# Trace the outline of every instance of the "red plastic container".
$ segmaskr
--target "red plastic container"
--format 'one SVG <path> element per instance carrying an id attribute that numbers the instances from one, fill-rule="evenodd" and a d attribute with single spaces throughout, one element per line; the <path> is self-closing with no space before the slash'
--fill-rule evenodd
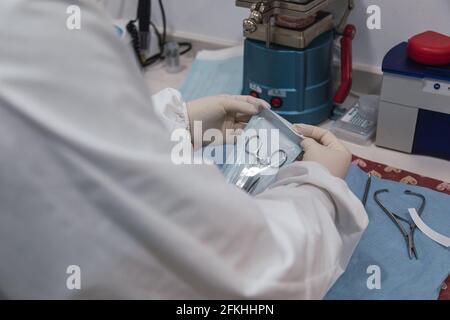
<path id="1" fill-rule="evenodd" d="M 427 65 L 446 65 L 450 64 L 450 37 L 446 35 L 431 31 L 428 31 L 417 35 L 411 38 L 408 43 L 408 56 L 413 60 L 419 63 Z"/>

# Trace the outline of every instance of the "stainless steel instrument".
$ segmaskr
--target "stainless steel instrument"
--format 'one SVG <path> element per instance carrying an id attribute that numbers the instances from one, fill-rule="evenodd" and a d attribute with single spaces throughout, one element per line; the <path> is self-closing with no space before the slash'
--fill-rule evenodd
<path id="1" fill-rule="evenodd" d="M 244 36 L 250 39 L 264 41 L 269 48 L 271 43 L 289 47 L 302 49 L 307 47 L 313 40 L 323 33 L 332 29 L 338 25 L 334 20 L 332 14 L 323 10 L 335 0 L 270 0 L 263 1 L 258 0 L 235 0 L 238 7 L 250 8 L 251 12 L 249 17 L 243 21 Z M 286 18 L 291 21 L 302 21 L 307 23 L 300 23 L 298 28 L 293 28 L 282 21 Z M 353 0 L 348 0 L 348 12 L 353 8 Z M 347 17 L 348 13 L 343 14 Z"/>

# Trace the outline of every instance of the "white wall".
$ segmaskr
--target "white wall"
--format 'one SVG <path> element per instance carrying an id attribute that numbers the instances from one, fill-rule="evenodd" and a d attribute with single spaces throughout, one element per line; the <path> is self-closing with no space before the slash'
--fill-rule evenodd
<path id="1" fill-rule="evenodd" d="M 403 41 L 407 41 L 410 37 L 418 33 L 428 30 L 432 30 L 450 35 L 450 0 L 355 0 L 357 5 L 354 12 L 351 17 L 350 22 L 357 26 L 359 32 L 355 42 L 354 54 L 356 63 L 376 66 L 380 66 L 384 55 L 387 51 L 395 45 Z M 366 9 L 370 4 L 375 4 L 379 5 L 382 11 L 382 30 L 368 30 L 366 26 L 366 20 L 367 18 Z"/>
<path id="2" fill-rule="evenodd" d="M 450 0 L 355 0 L 356 7 L 349 21 L 358 27 L 358 33 L 354 46 L 354 63 L 369 67 L 380 67 L 383 56 L 391 47 L 417 33 L 427 30 L 433 30 L 450 35 Z M 236 8 L 233 0 L 163 0 L 165 4 L 170 31 L 181 35 L 194 36 L 204 40 L 210 40 L 230 44 L 239 43 L 242 39 L 242 21 L 250 12 L 246 9 Z M 380 5 L 382 12 L 382 30 L 368 30 L 366 26 L 366 8 L 372 4 Z M 108 3 L 110 8 L 118 15 L 120 10 L 130 16 L 134 16 L 136 0 L 123 0 L 125 4 L 123 8 L 113 3 L 121 0 L 100 0 Z M 159 13 L 157 9 L 157 1 L 154 0 L 154 18 L 160 25 Z M 339 0 L 345 4 L 344 0 Z"/>

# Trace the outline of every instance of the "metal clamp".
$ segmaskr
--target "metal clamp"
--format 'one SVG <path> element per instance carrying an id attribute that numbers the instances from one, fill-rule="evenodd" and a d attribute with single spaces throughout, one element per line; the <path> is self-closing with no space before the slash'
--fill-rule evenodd
<path id="1" fill-rule="evenodd" d="M 379 195 L 383 193 L 389 193 L 389 189 L 377 190 L 374 195 L 374 199 L 377 204 L 382 210 L 391 220 L 396 226 L 400 231 L 406 242 L 408 251 L 409 258 L 411 259 L 415 258 L 417 260 L 419 259 L 417 249 L 415 245 L 414 238 L 414 234 L 417 227 L 414 222 L 404 218 L 395 213 L 391 211 L 385 206 L 380 202 Z M 409 190 L 405 190 L 404 194 L 420 198 L 421 200 L 421 204 L 417 214 L 420 216 L 423 214 L 426 203 L 426 199 L 423 195 L 413 192 Z M 409 228 L 408 231 L 402 223 L 406 223 Z"/>
<path id="2" fill-rule="evenodd" d="M 250 17 L 246 19 L 243 21 L 243 25 L 244 31 L 251 33 L 255 33 L 257 29 L 257 25 L 263 23 L 264 18 L 263 15 L 268 9 L 266 2 L 262 1 L 260 2 L 255 3 L 251 6 L 251 10 Z"/>

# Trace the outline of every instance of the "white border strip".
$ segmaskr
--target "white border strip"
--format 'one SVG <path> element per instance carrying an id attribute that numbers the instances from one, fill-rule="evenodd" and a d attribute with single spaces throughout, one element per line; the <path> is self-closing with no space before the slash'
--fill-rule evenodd
<path id="1" fill-rule="evenodd" d="M 443 235 L 435 231 L 425 224 L 418 214 L 416 210 L 417 209 L 412 208 L 408 210 L 410 215 L 412 219 L 418 228 L 428 237 L 434 241 L 447 248 L 450 248 L 450 238 Z"/>

